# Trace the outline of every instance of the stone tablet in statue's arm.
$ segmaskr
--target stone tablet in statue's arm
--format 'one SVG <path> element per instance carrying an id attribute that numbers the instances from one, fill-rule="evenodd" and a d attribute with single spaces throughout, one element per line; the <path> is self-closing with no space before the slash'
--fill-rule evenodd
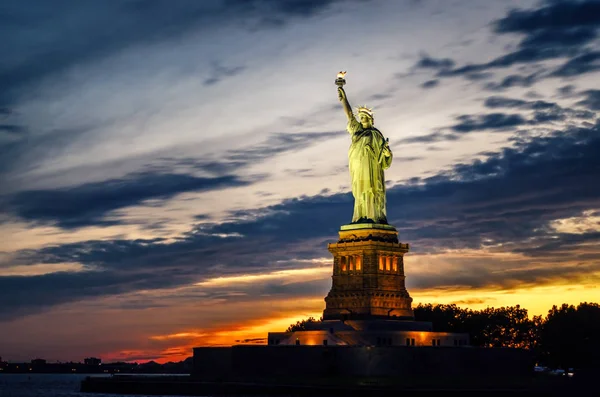
<path id="1" fill-rule="evenodd" d="M 384 139 L 383 142 L 380 155 L 379 162 L 381 165 L 382 169 L 388 169 L 391 165 L 393 157 L 393 154 L 390 147 L 389 146 L 389 139 Z"/>

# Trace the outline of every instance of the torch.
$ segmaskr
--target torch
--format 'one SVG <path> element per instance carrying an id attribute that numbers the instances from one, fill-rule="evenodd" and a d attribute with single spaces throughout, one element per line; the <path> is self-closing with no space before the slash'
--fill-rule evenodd
<path id="1" fill-rule="evenodd" d="M 346 84 L 345 76 L 347 72 L 343 71 L 345 72 L 340 71 L 337 75 L 335 82 L 336 85 L 341 88 Z"/>

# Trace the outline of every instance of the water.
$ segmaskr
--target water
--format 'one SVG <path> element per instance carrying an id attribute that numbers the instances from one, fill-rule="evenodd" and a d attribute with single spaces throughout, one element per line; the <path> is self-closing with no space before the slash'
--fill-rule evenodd
<path id="1" fill-rule="evenodd" d="M 82 374 L 0 374 L 0 397 L 122 397 L 125 395 L 113 394 L 87 393 L 79 392 L 81 381 L 88 375 Z M 105 376 L 100 374 L 94 374 L 90 376 Z M 149 396 L 135 395 L 138 397 L 151 397 Z M 160 396 L 151 396 L 154 397 L 162 397 Z"/>

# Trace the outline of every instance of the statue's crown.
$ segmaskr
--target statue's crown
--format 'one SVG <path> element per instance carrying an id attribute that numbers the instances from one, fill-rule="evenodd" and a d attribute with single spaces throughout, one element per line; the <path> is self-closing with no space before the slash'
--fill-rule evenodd
<path id="1" fill-rule="evenodd" d="M 373 118 L 373 112 L 372 108 L 369 108 L 365 106 L 359 106 L 358 109 L 358 113 L 364 113 L 368 115 L 372 118 Z"/>

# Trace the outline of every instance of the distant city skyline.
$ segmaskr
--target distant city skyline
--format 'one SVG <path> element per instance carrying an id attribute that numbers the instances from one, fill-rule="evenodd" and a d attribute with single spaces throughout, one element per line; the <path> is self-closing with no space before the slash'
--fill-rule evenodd
<path id="1" fill-rule="evenodd" d="M 311 0 L 159 0 L 108 2 L 8 0 L 0 8 L 0 33 L 0 171 L 0 356 L 16 361 L 42 357 L 50 361 L 72 361 L 93 355 L 107 361 L 179 361 L 190 356 L 192 346 L 262 342 L 268 331 L 283 330 L 300 319 L 322 315 L 325 295 L 331 286 L 331 256 L 326 248 L 352 216 L 346 123 L 334 82 L 338 71 L 347 70 L 345 89 L 352 105 L 374 107 L 375 126 L 388 138 L 395 158 L 387 172 L 387 220 L 398 228 L 400 240 L 412 247 L 405 259 L 406 284 L 415 303 L 451 303 L 475 309 L 519 304 L 534 314 L 544 314 L 555 304 L 600 301 L 600 123 L 597 112 L 600 108 L 600 3 L 595 0 L 494 0 L 319 1 Z"/>
<path id="2" fill-rule="evenodd" d="M 44 359 L 46 358 L 35 356 L 35 357 L 30 359 L 30 360 L 21 361 L 17 361 L 8 359 L 4 360 L 2 356 L 0 356 L 0 363 L 32 363 L 32 362 L 41 360 L 42 361 L 49 364 L 58 363 L 63 363 L 63 362 L 59 360 L 51 361 Z M 74 361 L 67 361 L 67 363 L 70 362 L 83 363 L 87 360 L 92 359 L 96 359 L 101 361 L 101 359 L 96 357 L 86 357 L 82 360 Z"/>

